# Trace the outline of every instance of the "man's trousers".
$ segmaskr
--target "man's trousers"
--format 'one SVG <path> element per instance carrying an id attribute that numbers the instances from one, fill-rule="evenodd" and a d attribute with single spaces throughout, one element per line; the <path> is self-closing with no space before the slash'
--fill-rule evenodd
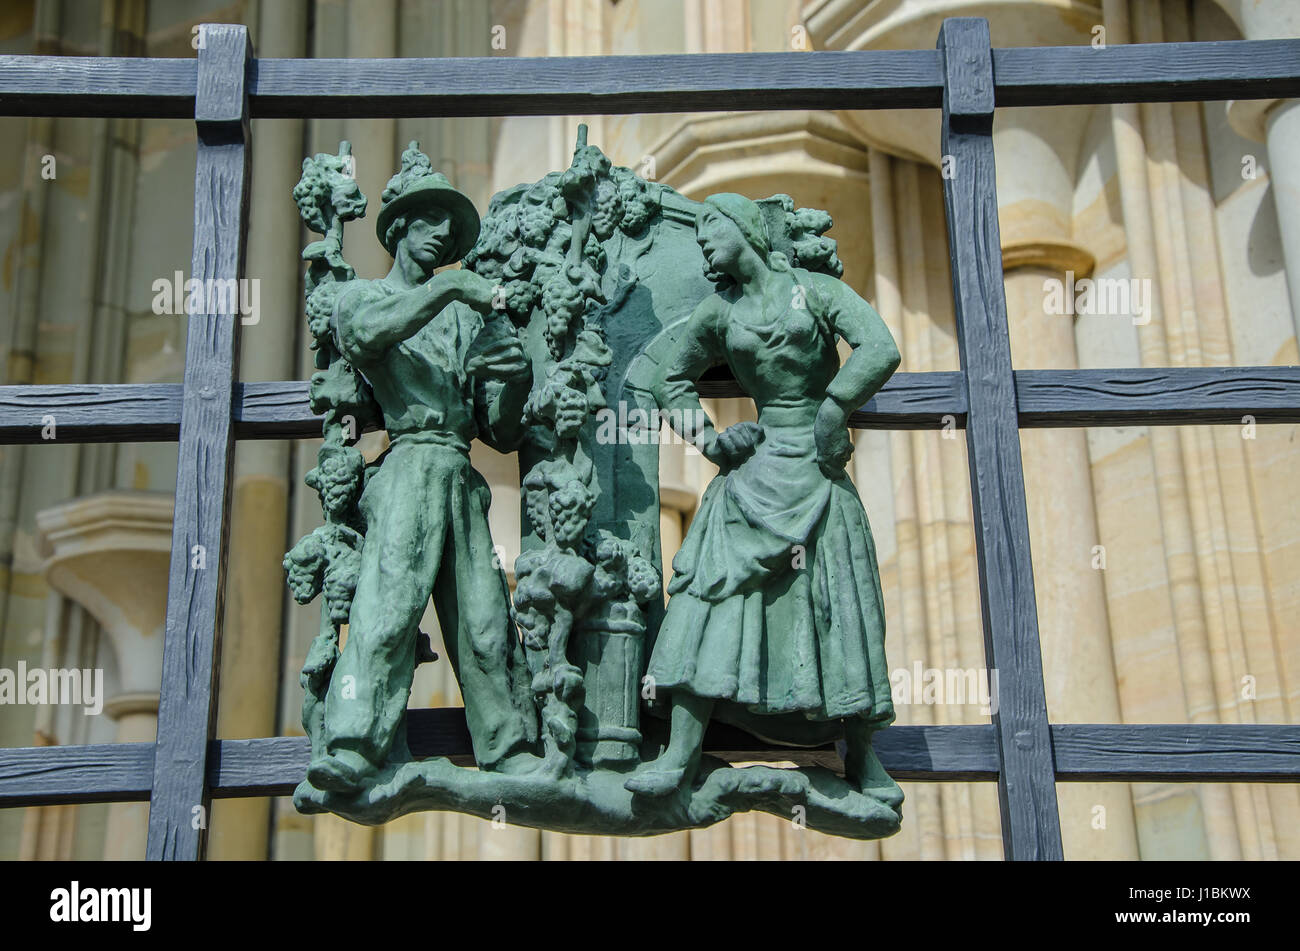
<path id="1" fill-rule="evenodd" d="M 489 486 L 470 464 L 467 452 L 439 433 L 399 435 L 364 489 L 359 505 L 367 521 L 358 582 L 351 609 L 347 640 L 334 669 L 326 698 L 324 718 L 325 751 L 353 750 L 377 767 L 384 765 L 404 717 L 412 685 L 418 624 L 432 594 L 447 654 L 461 688 L 476 760 L 481 767 L 492 770 L 506 756 L 529 748 L 537 733 L 536 715 L 529 695 L 526 664 L 511 616 L 507 582 L 491 542 L 487 513 L 491 495 Z"/>

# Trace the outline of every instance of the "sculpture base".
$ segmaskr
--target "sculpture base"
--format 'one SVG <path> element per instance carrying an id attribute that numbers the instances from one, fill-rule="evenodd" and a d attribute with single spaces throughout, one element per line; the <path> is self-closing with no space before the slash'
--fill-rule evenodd
<path id="1" fill-rule="evenodd" d="M 647 836 L 713 825 L 736 813 L 755 810 L 770 813 L 823 833 L 858 839 L 884 839 L 900 830 L 901 811 L 850 786 L 845 780 L 826 768 L 732 767 L 712 757 L 704 757 L 695 785 L 660 798 L 639 797 L 623 787 L 631 771 L 578 770 L 557 776 L 539 759 L 529 756 L 537 768 L 521 772 L 515 761 L 510 772 L 488 772 L 456 765 L 442 757 L 392 766 L 361 793 L 341 794 L 317 789 L 304 780 L 294 793 L 295 806 L 302 813 L 331 812 L 362 824 L 377 825 L 411 812 L 430 810 L 455 811 L 521 826 L 571 833 Z"/>

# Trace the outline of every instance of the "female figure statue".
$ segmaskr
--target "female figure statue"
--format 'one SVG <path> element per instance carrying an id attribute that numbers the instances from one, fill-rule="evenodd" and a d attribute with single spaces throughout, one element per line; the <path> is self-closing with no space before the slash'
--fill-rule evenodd
<path id="1" fill-rule="evenodd" d="M 884 648 L 884 618 L 876 555 L 864 508 L 844 470 L 852 451 L 847 418 L 877 391 L 900 364 L 899 351 L 878 313 L 839 279 L 791 267 L 783 253 L 772 253 L 759 207 L 742 195 L 720 194 L 709 197 L 697 219 L 697 239 L 719 291 L 694 310 L 659 372 L 654 395 L 673 425 L 722 471 L 709 486 L 673 565 L 669 604 L 646 672 L 658 698 L 671 700 L 670 739 L 665 752 L 629 777 L 625 787 L 643 796 L 664 796 L 694 780 L 707 721 L 715 716 L 770 741 L 811 746 L 844 737 L 846 778 L 852 786 L 897 810 L 903 795 L 871 750 L 871 735 L 894 720 Z M 718 434 L 701 409 L 695 383 L 707 368 L 724 362 L 756 404 L 759 421 L 739 423 Z M 836 335 L 853 349 L 841 367 Z"/>

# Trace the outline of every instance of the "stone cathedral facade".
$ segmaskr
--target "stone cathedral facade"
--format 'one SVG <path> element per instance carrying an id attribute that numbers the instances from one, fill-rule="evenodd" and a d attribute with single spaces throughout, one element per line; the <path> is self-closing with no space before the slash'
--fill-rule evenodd
<path id="1" fill-rule="evenodd" d="M 1300 711 L 1300 432 L 1243 419 L 1241 425 L 1027 430 L 1021 435 L 1049 713 L 1056 723 L 1295 723 Z M 995 128 L 1001 232 L 1013 355 L 1017 369 L 1300 364 L 1300 105 L 1275 101 L 999 109 Z M 300 221 L 289 198 L 303 157 L 352 141 L 361 190 L 377 198 L 404 143 L 414 139 L 482 211 L 494 192 L 567 165 L 578 122 L 613 161 L 697 199 L 716 192 L 792 195 L 796 205 L 829 210 L 847 282 L 880 310 L 903 354 L 903 372 L 958 369 L 943 209 L 938 110 L 456 119 L 256 120 L 248 277 L 257 280 L 243 329 L 242 380 L 306 380 L 312 367 L 301 309 Z M 944 16 L 987 16 L 995 46 L 1056 46 L 1300 37 L 1300 6 L 1288 0 L 362 0 L 14 0 L 0 10 L 0 53 L 189 57 L 198 22 L 246 22 L 259 57 L 559 56 L 834 49 L 931 49 Z M 179 383 L 184 366 L 184 324 L 169 305 L 190 260 L 194 126 L 191 120 L 0 118 L 1 383 Z M 46 444 L 0 450 L 0 670 L 68 668 L 103 671 L 101 705 L 0 704 L 0 744 L 21 746 L 153 740 L 156 722 L 176 443 L 60 444 L 56 434 Z M 634 841 L 507 828 L 451 812 L 412 815 L 376 829 L 296 813 L 287 799 L 222 800 L 212 808 L 210 857 L 493 859 L 1000 859 L 1002 851 L 994 783 L 908 783 L 903 831 L 881 843 L 832 839 L 769 815 L 739 815 L 714 828 Z M 898 723 L 987 723 L 997 693 L 983 653 L 965 439 L 953 430 L 857 433 L 853 472 L 879 545 Z M 287 545 L 319 523 L 319 506 L 302 479 L 315 462 L 317 441 L 239 442 L 219 705 L 221 738 L 299 735 L 297 674 L 317 625 L 313 608 L 288 610 L 280 562 Z M 1066 858 L 1300 859 L 1300 789 L 1291 784 L 1058 784 Z M 147 803 L 0 810 L 0 858 L 143 857 Z M 661 532 L 666 563 L 681 540 L 714 467 L 676 443 L 663 446 Z M 519 536 L 518 475 L 512 460 L 476 444 L 473 462 L 493 486 L 492 532 L 510 568 Z M 420 669 L 411 704 L 444 707 L 461 702 L 448 663 Z M 360 228 L 346 254 L 362 277 L 379 277 L 390 261 Z M 709 410 L 722 425 L 753 417 L 747 401 L 716 400 Z M 370 459 L 386 446 L 377 432 L 360 443 Z"/>

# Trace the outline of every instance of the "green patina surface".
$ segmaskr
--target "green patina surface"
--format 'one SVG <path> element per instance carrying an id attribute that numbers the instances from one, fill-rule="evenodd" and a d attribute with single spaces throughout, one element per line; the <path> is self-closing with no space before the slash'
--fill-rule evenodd
<path id="1" fill-rule="evenodd" d="M 376 824 L 417 809 L 448 809 L 566 832 L 643 835 L 707 826 L 739 811 L 764 810 L 829 833 L 860 838 L 888 837 L 900 828 L 902 793 L 872 753 L 871 736 L 893 721 L 879 573 L 867 515 L 844 469 L 852 450 L 846 421 L 898 367 L 898 350 L 876 311 L 842 282 L 828 215 L 777 196 L 757 201 L 727 193 L 697 203 L 610 163 L 581 128 L 571 167 L 495 195 L 483 220 L 412 142 L 383 194 L 375 232 L 395 262 L 382 280 L 361 280 L 342 258 L 342 227 L 367 209 L 350 171 L 349 147 L 307 160 L 294 196 L 305 223 L 323 238 L 307 247 L 306 311 L 318 358 L 309 393 L 326 437 L 308 482 L 320 495 L 326 522 L 285 556 L 289 585 L 300 603 L 323 595 L 322 625 L 301 673 L 312 763 L 294 798 L 298 808 Z M 416 665 L 436 659 L 418 623 L 431 597 L 462 692 L 478 770 L 410 756 L 404 715 Z M 658 570 L 660 419 L 718 466 L 674 563 L 666 606 Z M 512 599 L 488 529 L 489 487 L 468 462 L 473 438 L 519 457 L 523 532 Z M 732 766 L 700 750 L 711 718 L 792 747 L 842 741 L 843 770 Z M 713 366 L 726 366 L 755 402 L 758 419 L 717 432 L 699 402 L 697 380 Z M 351 443 L 368 426 L 387 429 L 389 450 L 369 465 Z M 841 366 L 837 340 L 852 348 Z"/>

